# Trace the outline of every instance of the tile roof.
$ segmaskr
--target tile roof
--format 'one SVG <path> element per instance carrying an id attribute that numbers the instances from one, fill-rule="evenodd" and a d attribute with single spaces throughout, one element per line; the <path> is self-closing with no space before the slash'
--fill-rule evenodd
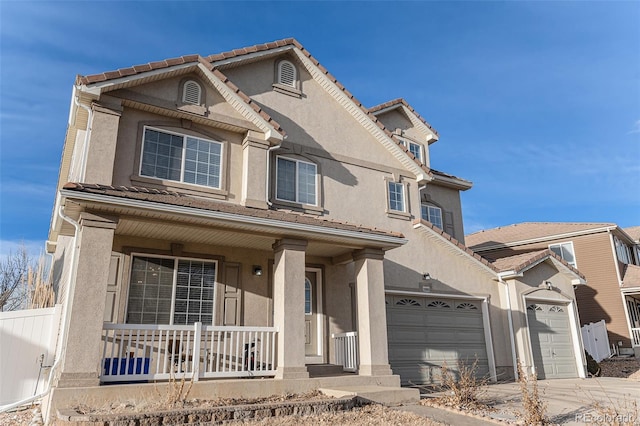
<path id="1" fill-rule="evenodd" d="M 635 265 L 631 264 L 625 264 L 623 270 L 622 279 L 623 283 L 623 287 L 640 287 L 640 266 Z"/>
<path id="2" fill-rule="evenodd" d="M 431 176 L 431 170 L 410 152 L 408 148 L 403 145 L 378 119 L 375 115 L 360 102 L 323 66 L 294 38 L 288 38 L 211 55 L 204 58 L 198 55 L 190 55 L 136 66 L 88 76 L 77 76 L 76 84 L 90 84 L 155 70 L 186 63 L 206 62 L 210 64 L 210 71 L 216 69 L 218 78 L 222 79 L 227 85 L 255 110 L 259 108 L 259 114 L 273 125 L 281 134 L 285 134 L 281 126 L 256 104 L 226 77 L 221 78 L 225 75 L 211 64 L 218 61 L 292 45 L 297 48 L 332 82 L 364 112 L 376 125 L 382 131 L 400 147 L 427 175 Z"/>
<path id="3" fill-rule="evenodd" d="M 529 252 L 507 257 L 497 259 L 492 263 L 500 272 L 509 271 L 521 272 L 529 266 L 538 263 L 544 259 L 552 257 L 554 258 L 583 279 L 586 279 L 583 274 L 549 249 L 539 250 L 540 251 Z"/>
<path id="4" fill-rule="evenodd" d="M 77 76 L 76 80 L 76 84 L 83 84 L 87 85 L 128 76 L 165 68 L 176 65 L 181 65 L 187 63 L 200 63 L 204 65 L 232 91 L 236 94 L 279 133 L 284 136 L 286 134 L 279 123 L 275 120 L 267 113 L 254 101 L 229 80 L 220 70 L 214 69 L 210 62 L 198 55 L 190 55 L 177 58 L 169 59 L 131 67 L 88 76 Z"/>
<path id="5" fill-rule="evenodd" d="M 252 208 L 230 203 L 194 197 L 171 191 L 152 189 L 141 187 L 111 186 L 98 184 L 76 183 L 70 182 L 64 185 L 63 189 L 80 192 L 104 195 L 135 200 L 147 201 L 176 206 L 187 207 L 257 218 L 270 219 L 284 222 L 301 224 L 362 233 L 391 237 L 404 238 L 403 234 L 395 232 L 338 221 L 287 210 L 267 210 Z"/>
<path id="6" fill-rule="evenodd" d="M 379 111 L 396 105 L 403 105 L 408 109 L 424 124 L 437 136 L 439 136 L 438 132 L 409 104 L 402 98 L 398 98 L 369 108 L 369 111 L 374 114 Z"/>
<path id="7" fill-rule="evenodd" d="M 627 233 L 635 242 L 640 242 L 640 226 L 633 226 L 635 227 L 631 227 L 623 228 L 623 231 Z"/>
<path id="8" fill-rule="evenodd" d="M 469 246 L 476 251 L 485 248 L 496 245 L 514 243 L 526 241 L 534 239 L 543 239 L 547 237 L 554 237 L 569 233 L 580 232 L 584 232 L 606 227 L 615 227 L 616 225 L 612 223 L 569 223 L 547 222 L 526 222 L 477 232 L 466 236 L 465 240 Z"/>

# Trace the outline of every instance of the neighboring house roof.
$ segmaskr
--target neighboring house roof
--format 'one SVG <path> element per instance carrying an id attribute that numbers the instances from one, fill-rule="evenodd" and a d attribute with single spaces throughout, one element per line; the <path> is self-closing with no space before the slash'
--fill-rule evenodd
<path id="1" fill-rule="evenodd" d="M 476 251 L 491 250 L 489 249 L 509 246 L 514 246 L 524 244 L 564 238 L 617 228 L 614 223 L 569 223 L 547 222 L 526 222 L 477 232 L 464 237 L 470 248 Z"/>
<path id="2" fill-rule="evenodd" d="M 626 264 L 623 266 L 622 279 L 623 283 L 622 287 L 640 287 L 640 266 L 635 265 L 631 264 Z"/>
<path id="3" fill-rule="evenodd" d="M 640 244 L 640 226 L 635 226 L 633 227 L 623 228 L 623 231 L 627 233 L 636 243 Z"/>
<path id="4" fill-rule="evenodd" d="M 87 76 L 78 76 L 75 83 L 88 85 L 103 83 L 107 81 L 135 75 L 152 71 L 158 71 L 178 65 L 206 63 L 211 71 L 242 98 L 255 111 L 284 135 L 284 129 L 274 120 L 225 76 L 219 69 L 229 64 L 229 61 L 253 60 L 256 54 L 264 54 L 270 51 L 280 52 L 287 48 L 297 48 L 305 58 L 309 61 L 356 106 L 371 121 L 372 125 L 376 127 L 413 161 L 411 163 L 414 171 L 421 170 L 428 178 L 432 179 L 433 175 L 430 168 L 425 165 L 408 150 L 385 126 L 334 77 L 293 37 L 280 40 L 211 55 L 204 58 L 198 55 L 189 55 L 116 70 Z"/>
<path id="5" fill-rule="evenodd" d="M 262 219 L 267 219 L 284 222 L 317 226 L 334 229 L 401 239 L 405 237 L 401 233 L 374 228 L 333 220 L 296 212 L 279 209 L 275 210 L 256 209 L 235 204 L 194 197 L 174 192 L 140 187 L 112 186 L 96 184 L 78 183 L 66 183 L 63 188 L 65 190 L 93 194 L 97 194 L 134 200 L 138 200 L 211 211 Z"/>
<path id="6" fill-rule="evenodd" d="M 414 228 L 428 231 L 432 234 L 436 234 L 453 246 L 458 249 L 460 253 L 468 257 L 492 272 L 496 274 L 503 272 L 509 272 L 522 273 L 547 259 L 551 259 L 555 263 L 567 269 L 568 272 L 573 274 L 578 277 L 584 282 L 585 276 L 579 271 L 550 250 L 548 249 L 507 257 L 491 262 L 457 240 L 447 233 L 424 219 L 419 219 L 414 221 Z"/>
<path id="7" fill-rule="evenodd" d="M 538 251 L 530 252 L 497 259 L 491 264 L 501 272 L 512 271 L 516 273 L 521 273 L 549 258 L 561 263 L 566 268 L 578 276 L 583 280 L 587 278 L 579 271 L 549 249 L 546 249 Z"/>
<path id="8" fill-rule="evenodd" d="M 369 111 L 374 114 L 380 113 L 381 111 L 385 111 L 397 108 L 404 107 L 407 109 L 422 123 L 437 137 L 439 136 L 438 132 L 409 104 L 402 98 L 398 98 L 379 105 L 374 106 L 369 108 Z M 434 140 L 429 143 L 436 142 Z"/>

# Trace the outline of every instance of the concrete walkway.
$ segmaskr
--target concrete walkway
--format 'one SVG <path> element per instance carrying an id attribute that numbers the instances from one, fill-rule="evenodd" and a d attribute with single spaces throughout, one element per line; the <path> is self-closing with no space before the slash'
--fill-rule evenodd
<path id="1" fill-rule="evenodd" d="M 538 387 L 541 398 L 547 405 L 546 414 L 552 423 L 565 425 L 612 424 L 617 420 L 621 424 L 640 424 L 640 382 L 628 379 L 607 377 L 603 378 L 543 380 L 538 382 Z M 516 413 L 523 411 L 521 390 L 518 383 L 490 384 L 482 397 L 495 409 L 487 413 L 488 419 L 484 419 L 455 413 L 441 409 L 416 405 L 410 405 L 396 408 L 430 418 L 451 425 L 472 426 L 477 425 L 496 424 L 497 419 L 514 422 L 518 419 Z M 611 413 L 616 413 L 621 417 L 613 418 Z M 437 392 L 429 396 L 438 396 Z M 599 404 L 601 408 L 594 408 Z"/>

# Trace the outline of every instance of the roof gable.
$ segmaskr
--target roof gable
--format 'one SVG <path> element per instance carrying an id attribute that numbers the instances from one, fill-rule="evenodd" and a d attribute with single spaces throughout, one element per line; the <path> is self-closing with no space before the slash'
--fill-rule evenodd
<path id="1" fill-rule="evenodd" d="M 412 107 L 402 98 L 398 98 L 376 106 L 369 108 L 370 112 L 379 118 L 394 111 L 402 114 L 411 124 L 415 129 L 423 135 L 424 139 L 429 145 L 437 141 L 439 137 L 438 132 Z M 383 122 L 387 121 L 381 118 Z"/>

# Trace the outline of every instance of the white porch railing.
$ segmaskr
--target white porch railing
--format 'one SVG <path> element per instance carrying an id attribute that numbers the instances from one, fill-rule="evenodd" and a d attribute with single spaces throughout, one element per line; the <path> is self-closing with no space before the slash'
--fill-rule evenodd
<path id="1" fill-rule="evenodd" d="M 640 347 L 640 328 L 633 328 L 631 329 L 632 333 L 632 346 L 635 347 Z"/>
<path id="2" fill-rule="evenodd" d="M 353 372 L 357 371 L 358 365 L 357 349 L 358 345 L 357 340 L 357 332 L 348 332 L 344 333 L 332 334 L 332 338 L 334 339 L 334 353 L 337 366 L 338 365 L 342 365 L 344 371 L 348 371 Z"/>
<path id="3" fill-rule="evenodd" d="M 166 380 L 172 378 L 190 378 L 196 381 L 200 378 L 271 376 L 275 375 L 276 365 L 276 341 L 277 329 L 272 327 L 239 327 L 205 326 L 200 323 L 185 326 L 177 325 L 150 325 L 105 323 L 103 327 L 103 346 L 100 381 L 107 382 L 158 380 Z"/>

